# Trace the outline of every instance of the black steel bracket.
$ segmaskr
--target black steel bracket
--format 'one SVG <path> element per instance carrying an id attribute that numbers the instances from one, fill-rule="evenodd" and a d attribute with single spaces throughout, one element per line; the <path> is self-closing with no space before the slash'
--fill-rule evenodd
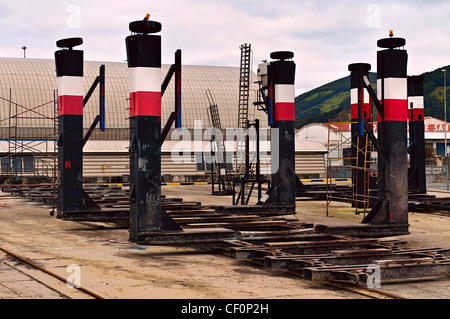
<path id="1" fill-rule="evenodd" d="M 99 100 L 99 114 L 95 118 L 88 131 L 83 139 L 83 148 L 92 134 L 94 130 L 100 121 L 100 127 L 101 131 L 105 131 L 105 120 L 104 122 L 105 116 L 105 65 L 100 66 L 99 76 L 97 76 L 83 100 L 83 106 L 84 108 L 98 84 L 100 84 Z"/>

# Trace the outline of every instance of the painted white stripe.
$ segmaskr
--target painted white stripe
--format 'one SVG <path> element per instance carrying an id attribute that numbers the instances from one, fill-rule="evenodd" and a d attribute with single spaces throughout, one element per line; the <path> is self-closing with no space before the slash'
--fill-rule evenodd
<path id="1" fill-rule="evenodd" d="M 130 92 L 136 92 L 140 91 L 145 92 L 161 92 L 161 68 L 145 67 L 135 67 L 128 69 L 129 73 L 130 85 Z"/>
<path id="2" fill-rule="evenodd" d="M 350 93 L 351 95 L 351 104 L 357 104 L 358 102 L 358 90 L 357 88 L 353 88 Z M 370 102 L 369 97 L 369 95 L 366 89 L 363 89 L 363 93 L 364 99 L 363 103 L 367 104 Z"/>
<path id="3" fill-rule="evenodd" d="M 384 78 L 384 99 L 390 99 L 407 100 L 407 78 Z M 381 79 L 377 79 L 377 95 L 378 99 L 381 99 Z"/>
<path id="4" fill-rule="evenodd" d="M 275 103 L 290 103 L 295 102 L 295 89 L 294 85 L 290 84 L 276 84 L 275 87 Z"/>
<path id="5" fill-rule="evenodd" d="M 73 76 L 60 76 L 62 77 L 57 77 L 57 81 L 58 95 L 61 96 L 67 95 L 74 96 L 83 96 L 84 92 L 83 77 Z"/>
<path id="6" fill-rule="evenodd" d="M 412 109 L 410 108 L 417 109 L 423 109 L 424 107 L 424 100 L 423 96 L 412 96 L 408 97 L 408 109 Z M 411 105 L 412 103 L 412 107 Z"/>

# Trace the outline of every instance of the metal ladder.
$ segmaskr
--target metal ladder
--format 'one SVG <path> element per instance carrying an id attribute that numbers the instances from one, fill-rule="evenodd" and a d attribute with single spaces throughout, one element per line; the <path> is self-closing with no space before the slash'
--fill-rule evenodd
<path id="1" fill-rule="evenodd" d="M 245 152 L 245 136 L 244 131 L 247 129 L 248 117 L 249 92 L 250 84 L 251 45 L 246 43 L 240 46 L 241 51 L 240 66 L 239 91 L 238 118 L 238 132 L 237 136 L 236 159 L 236 163 L 235 168 L 236 176 L 243 175 L 245 166 L 244 162 Z"/>
<path id="2" fill-rule="evenodd" d="M 232 191 L 232 186 L 231 186 L 229 173 L 227 168 L 226 155 L 225 144 L 223 138 L 219 141 L 215 136 L 215 141 L 217 149 L 217 153 L 221 156 L 221 160 L 217 164 L 217 168 L 225 173 L 220 175 L 222 180 L 218 182 L 222 184 L 224 191 Z M 209 114 L 211 123 L 214 128 L 222 132 L 220 117 L 218 107 L 213 98 L 212 94 L 208 88 L 205 92 L 208 99 L 210 105 L 209 108 Z"/>

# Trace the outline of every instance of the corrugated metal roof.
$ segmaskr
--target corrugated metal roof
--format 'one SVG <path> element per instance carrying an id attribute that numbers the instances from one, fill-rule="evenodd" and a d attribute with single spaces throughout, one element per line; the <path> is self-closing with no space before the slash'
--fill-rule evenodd
<path id="1" fill-rule="evenodd" d="M 26 111 L 15 126 L 28 127 L 53 127 L 54 109 L 54 90 L 57 89 L 56 82 L 55 63 L 53 59 L 38 59 L 0 58 L 0 128 L 9 126 L 10 109 L 9 98 L 18 105 L 18 112 Z M 240 67 L 182 65 L 182 126 L 188 128 L 194 128 L 194 120 L 201 120 L 204 128 L 210 127 L 208 111 L 209 104 L 205 91 L 210 90 L 219 109 L 222 128 L 231 127 L 237 127 L 238 119 L 238 104 Z M 84 61 L 84 89 L 86 93 L 98 75 L 100 66 L 105 64 L 106 87 L 105 91 L 106 109 L 106 128 L 128 128 L 129 106 L 129 80 L 127 64 L 123 62 L 110 62 Z M 256 76 L 253 72 L 251 83 L 249 101 L 249 121 L 259 117 L 261 127 L 267 126 L 267 116 L 262 111 L 258 111 L 253 105 L 258 87 L 255 83 Z M 172 79 L 162 99 L 162 123 L 166 122 L 174 108 L 174 80 Z M 88 128 L 98 113 L 98 87 L 84 109 L 84 127 Z M 163 64 L 161 70 L 161 83 L 165 77 L 171 64 Z M 238 66 L 239 51 L 236 52 Z M 13 115 L 16 108 L 12 108 Z"/>

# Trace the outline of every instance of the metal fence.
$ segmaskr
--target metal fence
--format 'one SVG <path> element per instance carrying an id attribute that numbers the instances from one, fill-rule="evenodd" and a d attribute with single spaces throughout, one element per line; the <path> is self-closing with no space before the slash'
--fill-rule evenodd
<path id="1" fill-rule="evenodd" d="M 429 190 L 433 189 L 444 190 L 450 190 L 449 179 L 449 167 L 450 165 L 443 165 L 441 166 L 426 166 L 426 177 L 427 189 Z"/>

